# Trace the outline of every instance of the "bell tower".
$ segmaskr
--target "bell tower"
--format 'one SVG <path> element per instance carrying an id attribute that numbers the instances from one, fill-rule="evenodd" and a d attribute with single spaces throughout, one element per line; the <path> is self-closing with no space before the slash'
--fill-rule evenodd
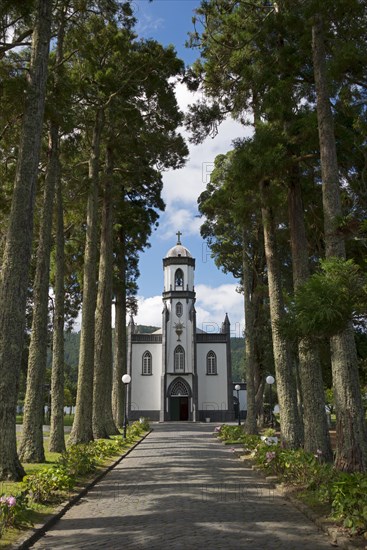
<path id="1" fill-rule="evenodd" d="M 175 420 L 178 413 L 173 411 L 177 404 L 179 395 L 169 395 L 169 389 L 186 388 L 187 412 L 187 418 L 181 418 L 186 414 L 181 412 L 178 420 L 195 420 L 197 405 L 196 340 L 196 318 L 195 303 L 196 297 L 194 283 L 195 260 L 187 249 L 182 245 L 181 240 L 182 233 L 177 231 L 177 244 L 169 250 L 163 260 L 164 280 L 164 287 L 162 296 L 164 305 L 163 312 L 162 335 L 163 352 L 162 361 L 162 396 L 161 419 Z M 183 396 L 181 402 L 185 403 Z"/>

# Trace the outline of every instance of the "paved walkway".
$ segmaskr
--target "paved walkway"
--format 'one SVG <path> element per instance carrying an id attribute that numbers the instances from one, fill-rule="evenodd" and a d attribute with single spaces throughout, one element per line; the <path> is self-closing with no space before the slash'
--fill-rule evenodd
<path id="1" fill-rule="evenodd" d="M 277 494 L 268 483 L 234 457 L 229 448 L 224 446 L 213 437 L 213 425 L 182 423 L 154 424 L 154 431 L 76 505 L 70 509 L 54 527 L 31 548 L 52 550 L 61 549 L 132 549 L 233 550 L 237 549 L 262 550 L 314 550 L 331 548 L 331 543 L 325 534 L 319 532 L 313 524 L 287 501 Z"/>

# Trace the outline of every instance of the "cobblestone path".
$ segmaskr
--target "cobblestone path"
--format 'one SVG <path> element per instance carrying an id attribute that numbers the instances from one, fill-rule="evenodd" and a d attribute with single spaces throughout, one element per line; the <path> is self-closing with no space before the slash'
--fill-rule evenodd
<path id="1" fill-rule="evenodd" d="M 260 550 L 314 550 L 331 548 L 332 544 L 326 535 L 318 531 L 317 527 L 287 501 L 276 493 L 268 483 L 234 457 L 229 448 L 224 446 L 213 437 L 213 425 L 181 423 L 154 424 L 154 431 L 76 505 L 70 509 L 52 529 L 31 548 L 38 549 L 105 549 L 109 550 L 132 549 L 233 550 L 237 549 Z"/>

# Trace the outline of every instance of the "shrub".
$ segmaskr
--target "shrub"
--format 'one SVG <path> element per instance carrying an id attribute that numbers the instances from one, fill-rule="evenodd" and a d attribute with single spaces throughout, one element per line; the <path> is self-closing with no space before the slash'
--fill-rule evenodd
<path id="1" fill-rule="evenodd" d="M 117 439 L 105 440 L 97 440 L 92 443 L 93 449 L 97 460 L 102 461 L 106 458 L 116 455 L 120 452 L 123 445 L 121 438 Z"/>
<path id="2" fill-rule="evenodd" d="M 140 428 L 141 426 L 142 431 L 148 431 L 150 430 L 150 426 L 149 419 L 144 417 L 140 417 L 142 418 L 139 418 Z"/>
<path id="3" fill-rule="evenodd" d="M 0 538 L 1 538 L 5 529 L 8 528 L 15 527 L 20 528 L 28 525 L 32 525 L 32 522 L 29 517 L 28 499 L 24 493 L 16 496 L 10 495 L 11 496 L 2 495 L 0 498 Z"/>
<path id="4" fill-rule="evenodd" d="M 58 461 L 60 465 L 64 466 L 71 476 L 75 477 L 88 475 L 96 470 L 98 464 L 98 460 L 94 449 L 93 444 L 77 444 L 69 447 L 61 456 Z"/>
<path id="5" fill-rule="evenodd" d="M 127 440 L 132 440 L 141 435 L 143 431 L 142 424 L 138 421 L 137 421 L 127 427 Z"/>
<path id="6" fill-rule="evenodd" d="M 62 491 L 69 490 L 75 485 L 75 477 L 70 474 L 66 467 L 60 464 L 49 467 L 44 467 L 36 473 L 25 477 L 22 483 L 23 490 L 36 502 L 49 502 L 55 499 L 56 493 Z"/>
<path id="7" fill-rule="evenodd" d="M 276 475 L 281 481 L 295 485 L 300 485 L 303 487 L 318 489 L 322 484 L 323 500 L 328 499 L 328 486 L 334 474 L 331 465 L 322 463 L 322 455 L 319 451 L 314 454 L 306 452 L 302 449 L 285 449 L 277 444 L 272 446 L 270 440 L 264 440 L 255 448 L 254 457 L 257 464 L 272 475 Z"/>
<path id="8" fill-rule="evenodd" d="M 351 529 L 353 533 L 367 531 L 367 503 L 366 499 L 367 489 L 367 475 L 360 473 L 339 473 L 338 478 L 332 482 L 330 489 L 330 494 L 332 510 L 332 518 L 343 521 L 343 526 Z"/>
<path id="9" fill-rule="evenodd" d="M 72 489 L 75 485 L 77 479 L 94 472 L 99 464 L 108 457 L 120 453 L 126 442 L 128 443 L 132 441 L 143 432 L 143 425 L 139 422 L 134 422 L 127 430 L 127 437 L 126 441 L 119 436 L 109 440 L 97 440 L 88 444 L 79 444 L 70 446 L 59 458 L 56 464 L 50 467 L 44 467 L 36 473 L 25 477 L 22 485 L 25 493 L 29 494 L 34 501 L 43 503 L 53 501 L 58 492 Z"/>
<path id="10" fill-rule="evenodd" d="M 224 441 L 234 441 L 238 440 L 240 442 L 241 438 L 245 435 L 242 427 L 240 426 L 233 426 L 225 425 L 225 424 L 221 426 L 219 433 L 219 437 Z"/>

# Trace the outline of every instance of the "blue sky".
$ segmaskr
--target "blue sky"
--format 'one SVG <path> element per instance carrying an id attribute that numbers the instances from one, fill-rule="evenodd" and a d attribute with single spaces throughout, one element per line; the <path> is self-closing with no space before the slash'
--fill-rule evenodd
<path id="1" fill-rule="evenodd" d="M 176 233 L 179 229 L 182 233 L 181 241 L 196 259 L 195 282 L 197 298 L 196 304 L 198 327 L 211 332 L 218 329 L 227 312 L 230 318 L 233 336 L 241 336 L 243 328 L 243 297 L 235 291 L 238 283 L 231 275 L 224 274 L 216 267 L 205 242 L 200 235 L 200 225 L 203 221 L 198 218 L 197 199 L 208 183 L 215 156 L 230 150 L 232 140 L 249 132 L 233 120 L 229 119 L 221 125 L 218 135 L 213 139 L 209 138 L 202 144 L 197 146 L 189 145 L 190 155 L 185 167 L 180 170 L 166 172 L 163 176 L 164 186 L 163 195 L 166 205 L 166 212 L 161 215 L 159 226 L 150 239 L 151 247 L 141 254 L 140 260 L 139 297 L 139 310 L 136 322 L 160 326 L 161 322 L 163 280 L 162 259 L 166 253 L 176 242 Z M 189 32 L 193 30 L 192 18 L 194 9 L 200 5 L 200 0 L 154 0 L 150 3 L 146 0 L 133 0 L 134 12 L 137 19 L 137 31 L 140 37 L 155 39 L 164 45 L 173 44 L 179 57 L 188 65 L 194 62 L 199 53 L 184 46 Z M 176 86 L 176 97 L 181 108 L 184 112 L 196 99 L 195 95 L 190 93 L 183 84 Z M 187 137 L 187 133 L 182 129 L 182 134 Z"/>

